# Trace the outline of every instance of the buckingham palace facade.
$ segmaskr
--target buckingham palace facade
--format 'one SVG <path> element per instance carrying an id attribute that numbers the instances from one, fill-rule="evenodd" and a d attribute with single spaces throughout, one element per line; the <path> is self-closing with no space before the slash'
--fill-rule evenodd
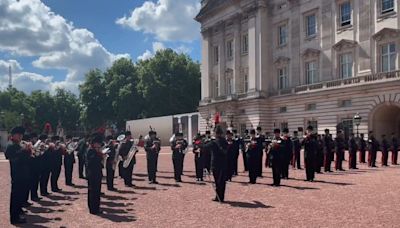
<path id="1" fill-rule="evenodd" d="M 204 132 L 207 122 L 211 122 L 215 113 L 220 113 L 222 121 L 228 126 L 232 124 L 241 131 L 261 125 L 264 131 L 270 131 L 274 128 L 288 127 L 291 132 L 311 124 L 320 134 L 327 128 L 335 134 L 338 128 L 343 129 L 348 134 L 356 128 L 353 118 L 358 112 L 362 119 L 358 127 L 361 134 L 373 130 L 377 136 L 394 133 L 400 136 L 400 0 L 203 0 L 201 10 L 195 19 L 201 24 L 202 44 L 202 98 L 199 105 L 200 119 L 200 129 Z"/>

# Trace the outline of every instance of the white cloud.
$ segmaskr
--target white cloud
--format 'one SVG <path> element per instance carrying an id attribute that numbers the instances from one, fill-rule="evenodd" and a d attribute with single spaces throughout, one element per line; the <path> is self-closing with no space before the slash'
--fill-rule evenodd
<path id="1" fill-rule="evenodd" d="M 60 86 L 76 91 L 78 85 L 83 79 L 84 75 L 89 69 L 96 68 L 103 69 L 111 65 L 114 60 L 120 57 L 129 57 L 129 54 L 118 55 L 111 53 L 103 47 L 101 43 L 95 38 L 93 33 L 86 29 L 75 28 L 72 23 L 67 21 L 61 16 L 56 14 L 48 7 L 39 0 L 0 0 L 0 51 L 9 52 L 17 56 L 39 56 L 32 64 L 36 67 L 46 69 L 58 69 L 67 70 L 67 75 L 64 81 L 56 83 Z M 50 88 L 55 87 L 52 84 Z"/>
<path id="2" fill-rule="evenodd" d="M 19 63 L 15 60 L 10 60 L 6 61 L 4 60 L 0 60 L 0 89 L 2 90 L 6 89 L 9 83 L 9 65 L 12 69 L 12 80 L 13 86 L 19 90 L 23 91 L 27 93 L 30 93 L 35 90 L 41 90 L 50 91 L 48 90 L 55 91 L 52 89 L 53 77 L 51 76 L 45 76 L 38 74 L 30 72 L 26 72 L 22 71 L 23 69 Z"/>
<path id="3" fill-rule="evenodd" d="M 142 55 L 138 56 L 137 60 L 146 60 L 151 58 L 155 55 L 157 51 L 166 49 L 167 48 L 164 43 L 160 42 L 153 42 L 152 46 L 152 50 L 146 50 Z M 191 52 L 191 48 L 188 47 L 184 45 L 181 45 L 176 48 L 170 48 L 173 50 L 178 53 L 183 53 L 187 54 Z"/>
<path id="4" fill-rule="evenodd" d="M 199 0 L 159 0 L 155 3 L 152 1 L 145 1 L 142 6 L 136 8 L 132 11 L 130 16 L 125 16 L 116 20 L 116 23 L 133 29 L 133 30 L 155 35 L 158 40 L 165 41 L 192 41 L 199 37 L 200 31 L 200 25 L 193 19 L 199 11 L 201 6 Z"/>

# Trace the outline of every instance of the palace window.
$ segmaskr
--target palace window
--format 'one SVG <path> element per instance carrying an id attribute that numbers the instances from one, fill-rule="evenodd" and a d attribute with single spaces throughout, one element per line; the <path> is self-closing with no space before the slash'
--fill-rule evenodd
<path id="1" fill-rule="evenodd" d="M 317 15 L 314 14 L 306 16 L 306 36 L 308 37 L 312 37 L 316 35 L 316 29 L 317 31 L 316 24 L 316 16 Z"/>
<path id="2" fill-rule="evenodd" d="M 229 40 L 226 45 L 227 51 L 227 57 L 228 59 L 232 59 L 233 57 L 233 40 Z"/>
<path id="3" fill-rule="evenodd" d="M 247 54 L 248 52 L 248 44 L 249 46 L 248 39 L 248 34 L 244 34 L 242 37 L 242 54 Z"/>
<path id="4" fill-rule="evenodd" d="M 395 43 L 389 43 L 381 46 L 381 72 L 385 72 L 394 71 L 396 68 L 396 60 L 397 58 L 396 47 Z"/>
<path id="5" fill-rule="evenodd" d="M 287 41 L 287 25 L 285 24 L 286 25 L 282 25 L 278 27 L 278 44 L 279 46 L 283 46 L 286 45 Z"/>
<path id="6" fill-rule="evenodd" d="M 340 77 L 344 79 L 347 78 L 349 78 L 353 76 L 353 60 L 352 55 L 351 53 L 348 53 L 340 55 L 339 59 L 340 65 Z"/>
<path id="7" fill-rule="evenodd" d="M 312 84 L 317 82 L 317 73 L 318 75 L 317 62 L 315 61 L 309 61 L 311 62 L 306 62 L 305 66 L 306 72 L 306 84 Z"/>
<path id="8" fill-rule="evenodd" d="M 249 89 L 249 81 L 248 74 L 246 71 L 244 74 L 244 86 L 243 84 L 244 88 L 244 93 L 247 93 Z"/>
<path id="9" fill-rule="evenodd" d="M 389 13 L 390 12 L 394 11 L 394 0 L 381 0 L 381 14 Z"/>
<path id="10" fill-rule="evenodd" d="M 227 80 L 227 95 L 232 95 L 234 92 L 233 86 L 234 87 L 233 79 L 232 77 L 228 77 Z"/>
<path id="11" fill-rule="evenodd" d="M 309 103 L 311 104 L 307 104 L 306 107 L 306 111 L 311 111 L 316 110 L 316 104 L 314 103 Z"/>
<path id="12" fill-rule="evenodd" d="M 219 47 L 217 46 L 215 46 L 213 52 L 214 60 L 214 64 L 218 64 L 219 62 Z"/>
<path id="13" fill-rule="evenodd" d="M 281 131 L 282 131 L 286 128 L 288 128 L 288 122 L 282 122 L 281 121 L 280 126 Z"/>
<path id="14" fill-rule="evenodd" d="M 340 5 L 340 26 L 346 26 L 351 24 L 351 5 L 350 1 L 348 1 L 341 4 Z"/>
<path id="15" fill-rule="evenodd" d="M 216 79 L 214 81 L 214 96 L 217 97 L 220 95 L 219 92 L 219 81 L 220 80 Z"/>
<path id="16" fill-rule="evenodd" d="M 352 101 L 350 100 L 340 100 L 339 103 L 339 107 L 351 107 L 352 105 Z"/>
<path id="17" fill-rule="evenodd" d="M 278 85 L 279 89 L 285 89 L 289 87 L 287 71 L 287 67 L 283 67 L 283 68 L 278 69 Z"/>
<path id="18" fill-rule="evenodd" d="M 279 108 L 279 113 L 286 113 L 287 111 L 287 107 L 285 106 Z"/>
<path id="19" fill-rule="evenodd" d="M 313 132 L 315 133 L 318 132 L 318 121 L 314 120 L 308 120 L 307 123 L 307 127 L 310 126 L 314 127 L 313 128 Z"/>

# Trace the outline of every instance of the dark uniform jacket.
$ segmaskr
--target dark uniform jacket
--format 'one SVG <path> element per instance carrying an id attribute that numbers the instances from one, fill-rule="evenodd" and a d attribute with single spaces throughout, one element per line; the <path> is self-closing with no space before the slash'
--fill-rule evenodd
<path id="1" fill-rule="evenodd" d="M 29 169 L 29 162 L 31 157 L 29 152 L 22 150 L 21 146 L 18 144 L 13 143 L 8 145 L 5 153 L 5 157 L 9 160 L 10 164 L 11 175 L 12 181 L 20 180 L 24 180 L 28 178 L 30 170 Z"/>
<path id="2" fill-rule="evenodd" d="M 102 176 L 103 160 L 102 155 L 95 150 L 94 149 L 90 149 L 87 151 L 87 155 L 86 162 L 87 172 L 88 178 L 101 178 Z"/>
<path id="3" fill-rule="evenodd" d="M 210 141 L 204 146 L 207 150 L 211 151 L 211 166 L 212 170 L 224 170 L 224 172 L 227 168 L 227 150 L 228 144 L 225 138 L 220 137 Z"/>

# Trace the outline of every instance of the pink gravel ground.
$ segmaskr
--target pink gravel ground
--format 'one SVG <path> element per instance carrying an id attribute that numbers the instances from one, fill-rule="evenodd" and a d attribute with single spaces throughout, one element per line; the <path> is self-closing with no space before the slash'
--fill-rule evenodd
<path id="1" fill-rule="evenodd" d="M 164 148 L 159 158 L 158 179 L 160 185 L 149 185 L 147 181 L 145 157 L 142 152 L 134 169 L 134 188 L 123 187 L 123 182 L 119 177 L 115 179 L 116 186 L 121 192 L 108 192 L 104 184 L 102 188 L 105 195 L 101 200 L 101 208 L 105 213 L 100 216 L 90 215 L 88 211 L 86 181 L 77 178 L 77 168 L 74 172 L 74 182 L 78 187 L 69 187 L 64 185 L 64 175 L 62 171 L 59 183 L 63 193 L 53 193 L 28 209 L 28 224 L 19 227 L 400 227 L 400 166 L 372 169 L 362 165 L 356 170 L 317 175 L 315 183 L 304 182 L 305 170 L 290 170 L 291 179 L 282 181 L 283 186 L 279 188 L 269 186 L 272 181 L 271 169 L 264 169 L 264 178 L 258 180 L 256 185 L 248 185 L 247 173 L 243 173 L 242 163 L 239 159 L 240 175 L 226 185 L 226 203 L 221 204 L 210 201 L 214 196 L 212 185 L 208 183 L 199 184 L 195 182 L 193 156 L 190 152 L 185 159 L 183 183 L 176 184 L 174 180 L 171 156 L 167 148 Z M 8 210 L 9 206 L 10 188 L 9 165 L 2 155 L 0 161 L 0 180 L 1 190 L 0 227 L 10 227 Z M 344 161 L 345 170 L 349 165 Z"/>

